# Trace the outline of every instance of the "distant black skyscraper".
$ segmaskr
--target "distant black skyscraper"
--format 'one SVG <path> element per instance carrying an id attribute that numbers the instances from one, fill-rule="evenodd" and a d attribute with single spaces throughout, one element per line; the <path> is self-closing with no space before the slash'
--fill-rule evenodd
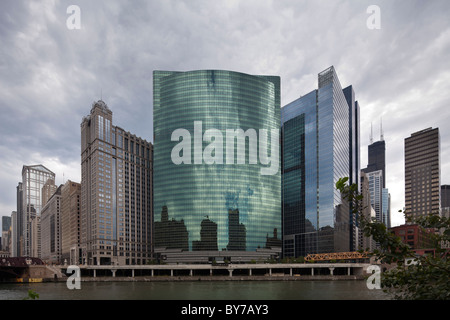
<path id="1" fill-rule="evenodd" d="M 388 190 L 386 187 L 386 144 L 384 140 L 382 128 L 380 130 L 380 140 L 373 143 L 373 137 L 371 131 L 370 141 L 371 143 L 368 147 L 368 163 L 367 168 L 361 169 L 366 173 L 369 180 L 369 186 L 371 197 L 371 204 L 375 211 L 377 220 L 383 223 L 388 227 L 390 227 L 390 195 Z"/>
<path id="2" fill-rule="evenodd" d="M 373 143 L 368 146 L 368 166 L 364 171 L 367 173 L 382 170 L 383 184 L 383 188 L 386 188 L 386 180 L 385 151 L 386 147 L 384 139 Z"/>
<path id="3" fill-rule="evenodd" d="M 441 188 L 441 208 L 449 208 L 450 206 L 450 185 L 442 185 Z"/>

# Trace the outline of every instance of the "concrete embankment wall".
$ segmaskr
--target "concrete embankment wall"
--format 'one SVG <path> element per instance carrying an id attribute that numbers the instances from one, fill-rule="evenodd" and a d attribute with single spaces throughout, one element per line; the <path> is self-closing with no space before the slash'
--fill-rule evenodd
<path id="1" fill-rule="evenodd" d="M 81 282 L 169 282 L 192 281 L 323 281 L 362 280 L 366 279 L 362 276 L 328 276 L 323 276 L 235 276 L 231 277 L 227 276 L 154 276 L 118 277 L 107 276 L 95 277 L 81 277 Z M 60 278 L 56 279 L 47 279 L 44 281 L 51 281 L 66 282 L 68 278 Z"/>
<path id="2" fill-rule="evenodd" d="M 367 270 L 368 264 L 293 264 L 289 265 L 271 264 L 262 265 L 237 265 L 223 266 L 191 265 L 169 265 L 147 266 L 74 266 L 79 269 L 80 280 L 96 282 L 109 281 L 126 281 L 130 282 L 143 281 L 300 281 L 305 280 L 309 281 L 316 280 L 362 280 L 368 277 Z M 65 281 L 69 278 L 73 279 L 75 275 L 73 271 L 66 274 L 68 267 L 58 266 L 31 266 L 23 276 L 23 279 L 16 279 L 20 282 L 34 282 Z"/>

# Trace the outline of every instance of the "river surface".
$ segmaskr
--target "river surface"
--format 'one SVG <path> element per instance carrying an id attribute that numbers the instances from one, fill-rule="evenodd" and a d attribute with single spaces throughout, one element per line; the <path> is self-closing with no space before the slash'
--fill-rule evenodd
<path id="1" fill-rule="evenodd" d="M 0 300 L 21 300 L 27 297 L 29 288 L 39 294 L 39 300 L 388 300 L 389 296 L 379 289 L 368 289 L 364 280 L 340 280 L 338 281 L 193 281 L 171 282 L 81 282 L 81 289 L 68 289 L 66 282 L 48 283 L 0 284 Z"/>

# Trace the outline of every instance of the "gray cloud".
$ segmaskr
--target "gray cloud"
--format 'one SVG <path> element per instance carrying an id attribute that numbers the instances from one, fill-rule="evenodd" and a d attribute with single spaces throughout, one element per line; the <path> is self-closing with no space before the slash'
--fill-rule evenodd
<path id="1" fill-rule="evenodd" d="M 450 132 L 445 124 L 450 118 L 448 82 L 450 78 L 448 63 L 450 51 L 450 4 L 446 1 L 302 1 L 294 0 L 272 1 L 259 0 L 233 1 L 75 1 L 81 10 L 81 30 L 70 30 L 66 28 L 67 8 L 74 1 L 4 1 L 0 2 L 0 181 L 0 215 L 9 215 L 15 208 L 15 187 L 21 178 L 22 165 L 41 163 L 57 173 L 57 183 L 62 183 L 62 177 L 80 181 L 80 123 L 83 116 L 89 113 L 91 104 L 102 96 L 114 113 L 114 124 L 152 141 L 152 70 L 226 69 L 255 74 L 275 74 L 282 78 L 282 105 L 286 104 L 317 87 L 317 73 L 334 64 L 343 86 L 353 85 L 361 107 L 361 166 L 366 166 L 370 127 L 372 122 L 376 139 L 381 116 L 387 145 L 388 185 L 393 196 L 393 211 L 403 207 L 403 142 L 411 133 L 427 127 L 439 127 L 441 132 L 442 184 L 450 183 L 450 168 L 445 160 L 449 155 Z M 367 7 L 375 3 L 381 8 L 381 30 L 370 30 L 366 27 Z"/>

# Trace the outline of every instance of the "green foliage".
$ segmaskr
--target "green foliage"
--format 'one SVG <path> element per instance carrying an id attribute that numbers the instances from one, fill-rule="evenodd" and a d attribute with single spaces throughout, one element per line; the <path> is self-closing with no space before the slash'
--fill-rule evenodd
<path id="1" fill-rule="evenodd" d="M 292 257 L 285 257 L 279 262 L 284 263 L 305 263 L 305 258 L 302 256 L 300 256 L 296 258 Z"/>
<path id="2" fill-rule="evenodd" d="M 35 290 L 29 289 L 28 292 L 28 296 L 22 300 L 30 300 L 30 299 L 32 300 L 39 299 L 39 294 L 34 291 Z"/>
<path id="3" fill-rule="evenodd" d="M 423 230 L 432 229 L 438 231 L 432 233 L 434 254 L 429 255 L 417 256 L 409 246 L 402 242 L 400 238 L 389 232 L 384 224 L 364 217 L 363 195 L 359 193 L 357 184 L 347 185 L 348 178 L 342 178 L 336 184 L 336 188 L 341 192 L 342 196 L 350 202 L 353 213 L 357 215 L 360 227 L 366 237 L 372 236 L 375 241 L 380 244 L 380 250 L 375 250 L 369 254 L 373 256 L 379 261 L 390 264 L 394 264 L 395 267 L 383 273 L 381 285 L 386 292 L 390 292 L 397 299 L 424 300 L 450 300 L 450 263 L 448 259 L 448 249 L 441 245 L 450 240 L 450 219 L 442 217 L 437 214 L 432 214 L 414 219 L 407 219 L 408 222 L 418 224 Z"/>

